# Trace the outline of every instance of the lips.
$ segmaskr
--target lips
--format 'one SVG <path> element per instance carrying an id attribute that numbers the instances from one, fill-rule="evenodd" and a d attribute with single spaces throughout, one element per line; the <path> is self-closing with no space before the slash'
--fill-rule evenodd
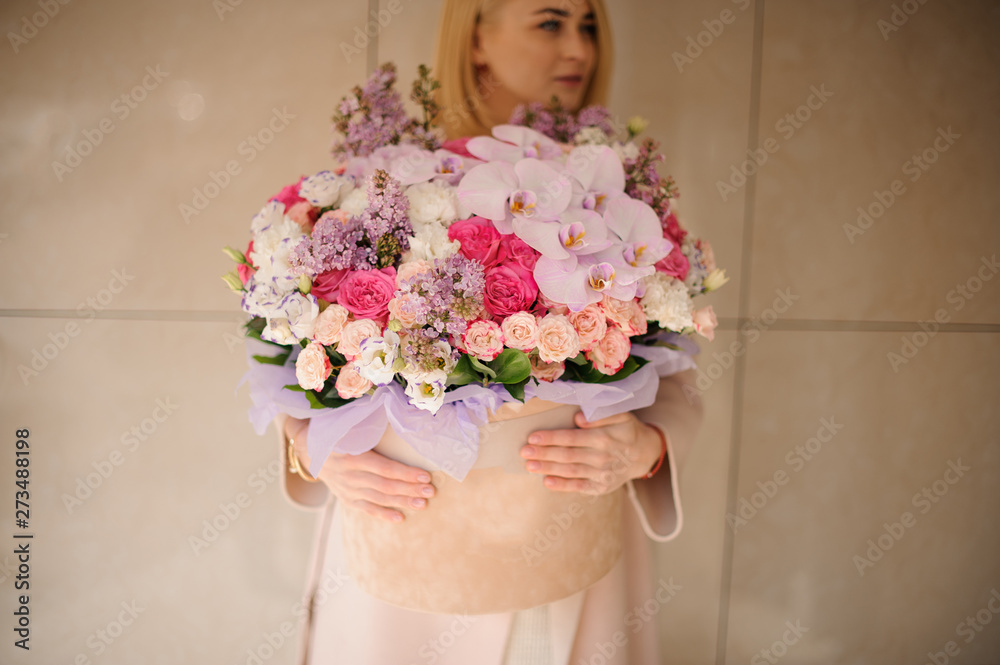
<path id="1" fill-rule="evenodd" d="M 582 83 L 583 77 L 580 75 L 573 75 L 567 76 L 557 77 L 555 80 L 562 83 L 569 84 L 578 84 Z"/>

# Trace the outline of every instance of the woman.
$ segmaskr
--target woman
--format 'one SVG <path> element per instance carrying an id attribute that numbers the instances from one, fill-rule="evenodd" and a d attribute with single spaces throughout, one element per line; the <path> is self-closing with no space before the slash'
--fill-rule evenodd
<path id="1" fill-rule="evenodd" d="M 300 649 L 300 661 L 314 665 L 321 663 L 478 663 L 491 665 L 591 663 L 659 663 L 656 629 L 629 611 L 656 596 L 658 582 L 652 579 L 647 537 L 662 542 L 675 538 L 682 524 L 677 479 L 701 420 L 701 405 L 684 386 L 693 382 L 690 370 L 662 379 L 654 406 L 589 423 L 577 413 L 574 429 L 536 431 L 520 452 L 528 472 L 544 476 L 544 486 L 553 492 L 602 495 L 627 485 L 630 501 L 625 503 L 623 557 L 599 582 L 567 599 L 523 611 L 471 616 L 420 613 L 395 607 L 369 596 L 344 577 L 342 542 L 334 516 L 337 503 L 348 504 L 368 515 L 393 522 L 405 520 L 404 511 L 425 510 L 434 503 L 436 490 L 427 471 L 389 459 L 373 451 L 356 456 L 331 454 L 315 482 L 295 467 L 308 468 L 307 421 L 278 417 L 283 453 L 293 441 L 281 485 L 291 501 L 302 508 L 323 508 L 307 597 L 311 611 Z M 487 134 L 491 126 L 505 122 L 518 104 L 557 98 L 569 110 L 605 100 L 611 61 L 610 34 L 602 0 L 446 0 L 443 11 L 435 72 L 442 84 L 439 101 L 449 138 Z"/>

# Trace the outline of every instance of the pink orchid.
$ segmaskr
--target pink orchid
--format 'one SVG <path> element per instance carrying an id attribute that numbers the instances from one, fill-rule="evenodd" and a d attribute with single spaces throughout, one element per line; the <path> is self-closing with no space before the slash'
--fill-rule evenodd
<path id="1" fill-rule="evenodd" d="M 616 198 L 607 202 L 607 208 L 604 214 L 604 219 L 607 226 L 620 240 L 621 255 L 625 263 L 634 267 L 652 266 L 669 254 L 674 245 L 664 237 L 659 219 L 651 207 L 640 201 L 629 198 Z"/>
<path id="2" fill-rule="evenodd" d="M 450 185 L 456 185 L 470 169 L 484 162 L 473 157 L 466 157 L 447 150 L 437 150 L 433 152 L 423 151 L 408 154 L 392 163 L 390 174 L 399 180 L 403 186 L 413 185 L 435 179 L 443 180 Z"/>
<path id="3" fill-rule="evenodd" d="M 550 166 L 536 159 L 523 159 L 512 165 L 502 160 L 479 165 L 470 170 L 460 182 L 457 191 L 460 202 L 474 214 L 492 220 L 497 229 L 505 235 L 514 232 L 514 219 L 530 220 L 537 222 L 557 219 L 567 208 L 572 194 L 571 180 Z"/>
<path id="4" fill-rule="evenodd" d="M 654 271 L 652 267 L 636 268 L 625 263 L 619 253 L 613 249 L 578 257 L 575 267 L 570 267 L 570 261 L 551 259 L 543 256 L 538 259 L 533 275 L 542 295 L 552 301 L 563 303 L 575 312 L 580 311 L 590 304 L 601 301 L 605 295 L 627 301 L 635 298 L 641 277 Z"/>
<path id="5" fill-rule="evenodd" d="M 566 167 L 568 173 L 576 178 L 582 189 L 574 195 L 573 204 L 603 214 L 609 201 L 616 198 L 625 198 L 625 175 L 621 161 L 612 149 L 606 146 L 592 145 L 574 147 L 567 160 Z"/>
<path id="6" fill-rule="evenodd" d="M 577 256 L 588 255 L 608 248 L 612 244 L 607 238 L 607 230 L 604 220 L 595 212 L 578 208 L 567 210 L 561 214 L 557 221 L 541 222 L 517 218 L 513 222 L 514 234 L 543 255 L 551 259 L 571 261 L 568 269 L 575 267 Z"/>
<path id="7" fill-rule="evenodd" d="M 539 132 L 523 126 L 507 125 L 497 125 L 492 130 L 493 137 L 473 137 L 466 145 L 466 149 L 475 156 L 485 161 L 499 160 L 514 163 L 526 158 L 546 160 L 555 160 L 563 157 L 563 151 L 559 144 Z"/>

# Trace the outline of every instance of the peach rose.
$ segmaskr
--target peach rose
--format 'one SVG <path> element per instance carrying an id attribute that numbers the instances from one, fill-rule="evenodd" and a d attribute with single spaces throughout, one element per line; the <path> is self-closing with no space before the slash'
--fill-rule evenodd
<path id="1" fill-rule="evenodd" d="M 332 366 L 323 345 L 314 341 L 308 344 L 299 354 L 296 361 L 296 377 L 299 385 L 303 388 L 309 390 L 318 390 L 322 389 L 326 380 L 332 372 Z"/>
<path id="2" fill-rule="evenodd" d="M 612 327 L 594 348 L 589 352 L 585 354 L 599 372 L 608 375 L 612 375 L 616 373 L 622 368 L 630 353 L 631 344 L 628 337 L 621 328 Z"/>
<path id="3" fill-rule="evenodd" d="M 423 260 L 404 262 L 398 266 L 396 276 L 396 285 L 399 289 L 404 282 L 416 275 L 433 271 L 433 267 L 430 262 Z"/>
<path id="4" fill-rule="evenodd" d="M 326 346 L 330 346 L 340 341 L 342 331 L 348 320 L 349 316 L 348 310 L 339 304 L 331 304 L 315 319 L 313 334 L 313 339 Z"/>
<path id="5" fill-rule="evenodd" d="M 360 319 L 347 323 L 343 328 L 340 340 L 336 350 L 345 356 L 349 361 L 360 354 L 360 344 L 365 338 L 381 336 L 382 329 L 376 322 L 370 319 Z"/>
<path id="6" fill-rule="evenodd" d="M 308 201 L 302 200 L 289 207 L 285 214 L 295 222 L 305 233 L 310 234 L 317 217 L 318 209 L 313 207 Z"/>
<path id="7" fill-rule="evenodd" d="M 579 335 L 582 350 L 588 351 L 603 338 L 607 330 L 607 320 L 604 312 L 598 304 L 594 303 L 587 306 L 582 311 L 568 313 L 568 318 Z"/>
<path id="8" fill-rule="evenodd" d="M 530 357 L 531 371 L 531 375 L 540 381 L 552 382 L 561 377 L 565 370 L 565 365 L 563 362 L 553 363 L 547 363 L 540 359 L 538 355 L 532 354 Z"/>
<path id="9" fill-rule="evenodd" d="M 645 312 L 639 302 L 632 300 L 632 315 L 627 326 L 629 327 L 624 329 L 629 336 L 644 335 L 648 332 L 648 324 Z"/>
<path id="10" fill-rule="evenodd" d="M 538 350 L 540 358 L 547 363 L 557 363 L 576 356 L 580 351 L 580 338 L 572 324 L 566 316 L 558 314 L 548 314 L 540 321 L 539 328 Z"/>
<path id="11" fill-rule="evenodd" d="M 547 298 L 539 291 L 538 298 L 538 304 L 547 312 L 559 314 L 568 314 L 570 311 L 566 305 L 562 303 L 558 303 Z"/>
<path id="12" fill-rule="evenodd" d="M 524 351 L 529 351 L 537 346 L 538 334 L 538 322 L 534 315 L 524 311 L 513 314 L 505 318 L 501 324 L 501 329 L 508 347 Z"/>
<path id="13" fill-rule="evenodd" d="M 492 321 L 484 320 L 476 320 L 469 325 L 462 337 L 463 346 L 467 353 L 474 356 L 480 360 L 487 361 L 494 360 L 504 349 L 504 337 L 499 325 Z"/>
<path id="14" fill-rule="evenodd" d="M 352 399 L 361 397 L 367 393 L 374 385 L 365 378 L 361 377 L 354 362 L 348 362 L 341 370 L 337 378 L 335 385 L 337 392 L 342 399 Z"/>
<path id="15" fill-rule="evenodd" d="M 694 311 L 692 316 L 696 331 L 710 341 L 714 340 L 714 330 L 718 324 L 718 322 L 712 306 L 708 306 Z"/>
<path id="16" fill-rule="evenodd" d="M 632 300 L 625 301 L 614 298 L 608 296 L 604 296 L 600 304 L 608 320 L 619 327 L 627 329 L 631 321 L 633 315 Z"/>
<path id="17" fill-rule="evenodd" d="M 398 321 L 405 328 L 412 328 L 416 326 L 416 314 L 413 312 L 408 312 L 403 305 L 412 298 L 410 293 L 404 293 L 404 294 L 389 301 L 388 305 L 389 319 Z"/>

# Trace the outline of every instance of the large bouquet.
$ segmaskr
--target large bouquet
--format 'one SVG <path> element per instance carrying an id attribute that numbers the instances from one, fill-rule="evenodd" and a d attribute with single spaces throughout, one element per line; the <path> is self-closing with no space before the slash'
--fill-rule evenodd
<path id="1" fill-rule="evenodd" d="M 420 451 L 462 477 L 469 464 L 455 464 L 455 451 L 475 453 L 476 429 L 499 403 L 535 396 L 618 412 L 652 403 L 658 375 L 692 366 L 679 339 L 696 331 L 711 340 L 716 322 L 711 306 L 696 311 L 692 299 L 725 283 L 707 242 L 690 237 L 673 212 L 674 184 L 658 175 L 656 143 L 633 141 L 644 123 L 630 120 L 621 141 L 608 110 L 591 106 L 576 114 L 536 104 L 517 109 L 509 124 L 493 128 L 493 136 L 441 141 L 435 130 L 434 82 L 422 66 L 411 97 L 423 110 L 423 121 L 408 116 L 394 87 L 395 69 L 387 64 L 340 102 L 333 123 L 341 136 L 332 149 L 340 165 L 285 186 L 253 219 L 247 252 L 226 249 L 239 266 L 224 279 L 242 295 L 248 335 L 281 350 L 253 355 L 258 366 L 250 374 L 259 427 L 281 410 L 302 417 L 305 406 L 330 435 L 321 449 L 310 435 L 310 456 L 314 473 L 332 449 L 355 453 L 373 447 L 389 421 Z"/>

